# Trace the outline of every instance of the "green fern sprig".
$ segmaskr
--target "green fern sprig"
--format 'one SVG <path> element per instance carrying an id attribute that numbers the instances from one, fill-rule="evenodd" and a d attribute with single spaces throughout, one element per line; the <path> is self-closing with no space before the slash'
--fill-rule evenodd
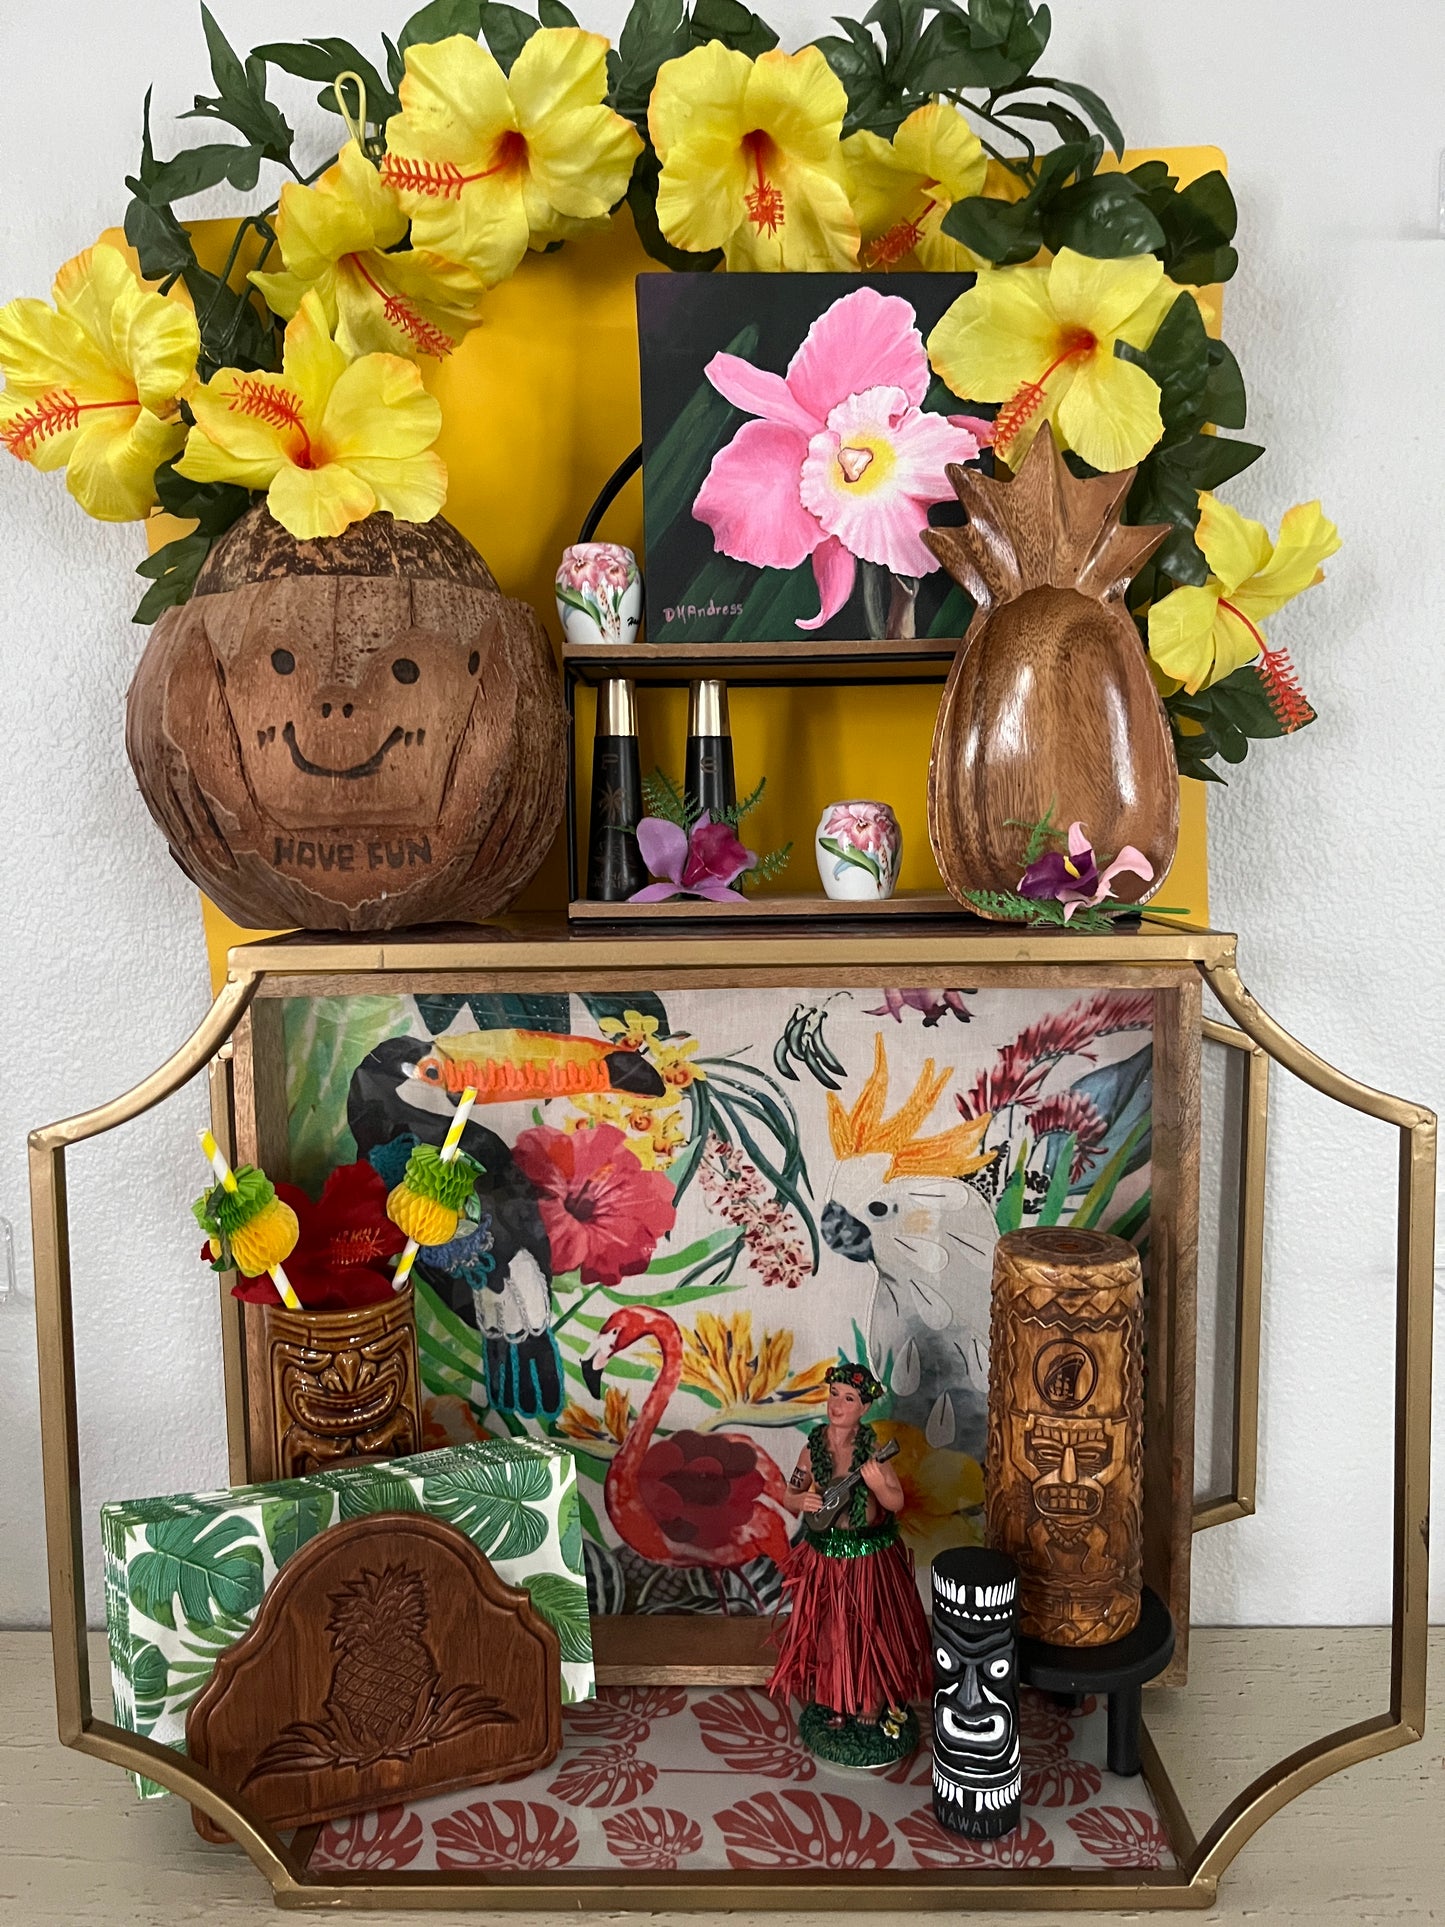
<path id="1" fill-rule="evenodd" d="M 1026 829 L 1029 833 L 1022 862 L 1025 868 L 1040 858 L 1051 843 L 1065 842 L 1065 834 L 1054 822 L 1055 799 L 1050 804 L 1043 817 L 1032 823 L 1017 819 L 1006 819 L 1006 827 L 1017 827 Z"/>
<path id="2" fill-rule="evenodd" d="M 794 843 L 790 842 L 760 857 L 757 862 L 737 879 L 737 887 L 744 889 L 770 881 L 783 872 L 790 858 Z"/>
<path id="3" fill-rule="evenodd" d="M 727 810 L 719 812 L 715 819 L 727 823 L 737 831 L 743 819 L 759 804 L 764 792 L 767 779 L 762 777 L 750 795 Z"/>
<path id="4" fill-rule="evenodd" d="M 1012 892 L 964 892 L 966 900 L 982 913 L 995 919 L 1023 923 L 1031 927 L 1051 926 L 1062 927 L 1066 924 L 1065 905 L 1053 899 L 1031 899 Z M 1087 934 L 1103 934 L 1111 930 L 1115 916 L 1137 912 L 1137 906 L 1121 904 L 1112 908 L 1079 906 L 1067 923 L 1069 929 Z"/>
<path id="5" fill-rule="evenodd" d="M 687 829 L 702 811 L 693 799 L 687 798 L 682 789 L 658 766 L 642 778 L 642 791 L 647 814 Z"/>

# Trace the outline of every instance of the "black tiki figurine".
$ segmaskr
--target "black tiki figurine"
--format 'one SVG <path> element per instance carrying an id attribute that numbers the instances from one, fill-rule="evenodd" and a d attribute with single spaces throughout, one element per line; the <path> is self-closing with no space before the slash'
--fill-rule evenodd
<path id="1" fill-rule="evenodd" d="M 707 678 L 690 683 L 688 727 L 685 755 L 684 794 L 715 821 L 736 805 L 733 748 L 730 730 L 726 682 Z"/>
<path id="2" fill-rule="evenodd" d="M 940 1554 L 932 1563 L 934 1692 L 933 1811 L 943 1828 L 974 1838 L 995 1838 L 1016 1829 L 1022 1804 L 1017 1662 L 1018 1568 L 1007 1554 L 981 1548 L 956 1548 Z"/>
<path id="3" fill-rule="evenodd" d="M 593 760 L 586 894 L 592 900 L 615 902 L 627 899 L 648 883 L 648 872 L 634 832 L 643 812 L 634 687 L 629 679 L 611 679 L 599 686 Z"/>

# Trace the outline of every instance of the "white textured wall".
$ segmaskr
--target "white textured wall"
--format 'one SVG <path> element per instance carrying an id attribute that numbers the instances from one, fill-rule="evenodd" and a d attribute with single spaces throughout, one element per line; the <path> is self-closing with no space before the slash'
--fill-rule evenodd
<path id="1" fill-rule="evenodd" d="M 1436 170 L 1445 138 L 1445 8 L 1436 0 L 1209 0 L 1056 0 L 1057 36 L 1044 67 L 1102 90 L 1136 144 L 1218 143 L 1230 156 L 1245 262 L 1229 293 L 1228 330 L 1252 392 L 1249 433 L 1270 451 L 1231 498 L 1272 522 L 1294 500 L 1320 494 L 1346 538 L 1327 585 L 1278 621 L 1323 720 L 1294 742 L 1262 748 L 1214 805 L 1211 840 L 1216 923 L 1240 930 L 1246 979 L 1286 1026 L 1356 1076 L 1440 1104 L 1440 609 L 1445 590 L 1445 243 L 1435 235 Z M 206 1006 L 206 975 L 196 903 L 139 803 L 122 750 L 122 695 L 144 637 L 129 624 L 139 532 L 89 523 L 53 480 L 7 462 L 0 500 L 0 1214 L 15 1221 L 22 1274 L 29 1270 L 24 1130 L 126 1090 L 183 1038 Z M 1388 1612 L 1393 1146 L 1385 1128 L 1353 1121 L 1281 1077 L 1275 1105 L 1260 1515 L 1198 1543 L 1197 1618 L 1244 1622 L 1380 1620 Z M 217 1481 L 224 1475 L 215 1317 L 183 1229 L 200 1092 L 72 1157 L 72 1212 L 87 1520 L 101 1497 Z M 157 146 L 167 152 L 174 114 L 207 79 L 197 11 L 188 0 L 151 0 L 140 10 L 89 0 L 12 0 L 0 21 L 0 72 L 7 77 L 0 215 L 0 294 L 45 294 L 54 268 L 120 215 L 145 85 L 155 79 Z M 46 1616 L 32 1328 L 24 1310 L 0 1311 L 0 1624 L 35 1624 Z M 217 0 L 217 13 L 239 44 L 343 31 L 367 49 L 407 11 L 372 0 Z M 823 9 L 779 0 L 771 15 L 793 45 L 824 29 Z M 317 158 L 323 133 L 299 86 L 294 94 Z M 1445 1605 L 1445 1562 L 1437 1562 L 1436 1610 Z M 616 0 L 594 22 L 616 28 Z"/>

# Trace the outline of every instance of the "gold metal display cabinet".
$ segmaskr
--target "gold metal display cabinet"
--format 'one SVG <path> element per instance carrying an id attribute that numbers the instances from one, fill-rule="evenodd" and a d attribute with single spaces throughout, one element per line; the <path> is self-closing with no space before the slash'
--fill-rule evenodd
<path id="1" fill-rule="evenodd" d="M 1364 1086 L 1322 1061 L 1265 1014 L 1238 978 L 1235 937 L 1150 921 L 1103 936 L 987 926 L 963 918 L 829 923 L 790 931 L 782 922 L 570 932 L 561 917 L 365 937 L 296 935 L 233 949 L 227 980 L 199 1029 L 142 1084 L 114 1101 L 30 1135 L 45 1492 L 59 1737 L 66 1744 L 153 1779 L 200 1809 L 246 1850 L 284 1908 L 903 1909 L 1187 1908 L 1211 1905 L 1220 1875 L 1250 1836 L 1279 1808 L 1330 1773 L 1421 1737 L 1425 1715 L 1428 1497 L 1435 1117 L 1422 1107 Z M 283 999 L 392 993 L 570 992 L 806 986 L 875 989 L 908 984 L 1151 990 L 1155 998 L 1146 1392 L 1145 1577 L 1174 1610 L 1181 1651 L 1165 1683 L 1186 1678 L 1191 1534 L 1253 1512 L 1257 1449 L 1265 1157 L 1270 1059 L 1333 1100 L 1395 1128 L 1399 1141 L 1396 1278 L 1392 1650 L 1389 1707 L 1275 1762 L 1202 1828 L 1190 1823 L 1145 1722 L 1143 1768 L 1177 1862 L 1166 1868 L 1009 1868 L 652 1872 L 603 1867 L 528 1873 L 312 1872 L 313 1828 L 286 1841 L 185 1756 L 93 1715 L 87 1654 L 80 1463 L 65 1164 L 67 1148 L 131 1120 L 206 1072 L 215 1133 L 229 1154 L 286 1175 Z M 1244 1055 L 1231 1491 L 1196 1504 L 1193 1445 L 1201 1047 L 1208 1042 Z M 598 1681 L 755 1682 L 766 1675 L 758 1621 L 593 1620 Z M 220 1301 L 232 1478 L 253 1472 L 244 1312 L 222 1283 Z M 1203 1017 L 1202 986 L 1207 984 L 1232 1023 Z"/>

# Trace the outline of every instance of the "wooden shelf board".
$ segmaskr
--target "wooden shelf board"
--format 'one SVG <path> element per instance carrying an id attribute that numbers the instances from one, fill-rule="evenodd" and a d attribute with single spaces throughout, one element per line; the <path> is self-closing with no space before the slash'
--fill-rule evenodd
<path id="1" fill-rule="evenodd" d="M 684 898 L 652 903 L 575 900 L 569 906 L 569 920 L 582 923 L 620 924 L 624 923 L 733 922 L 761 919 L 844 920 L 867 923 L 914 918 L 945 924 L 959 930 L 990 928 L 986 921 L 964 910 L 945 892 L 907 891 L 881 902 L 835 901 L 820 893 L 774 894 L 733 903 Z"/>
<path id="2" fill-rule="evenodd" d="M 919 638 L 873 641 L 807 639 L 772 642 L 732 642 L 683 644 L 563 645 L 563 666 L 580 681 L 591 684 L 622 676 L 644 683 L 684 683 L 699 675 L 728 672 L 728 679 L 740 684 L 826 681 L 830 683 L 901 681 L 939 684 L 945 680 L 959 645 L 958 638 Z"/>

